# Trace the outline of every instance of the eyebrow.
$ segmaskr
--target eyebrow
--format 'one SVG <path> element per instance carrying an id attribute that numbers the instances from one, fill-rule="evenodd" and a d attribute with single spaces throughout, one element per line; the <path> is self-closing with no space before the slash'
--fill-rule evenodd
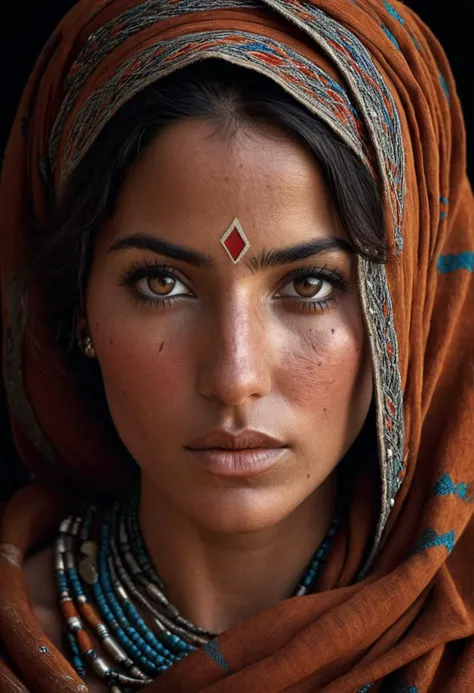
<path id="1" fill-rule="evenodd" d="M 353 249 L 348 241 L 335 237 L 322 237 L 282 249 L 268 251 L 264 249 L 257 254 L 243 260 L 244 264 L 254 272 L 295 262 L 319 254 L 335 251 L 340 251 L 353 253 Z M 128 249 L 135 249 L 150 250 L 156 254 L 165 256 L 191 265 L 199 268 L 204 267 L 211 267 L 215 265 L 215 259 L 211 256 L 177 244 L 146 234 L 135 234 L 120 239 L 109 248 L 108 253 Z"/>

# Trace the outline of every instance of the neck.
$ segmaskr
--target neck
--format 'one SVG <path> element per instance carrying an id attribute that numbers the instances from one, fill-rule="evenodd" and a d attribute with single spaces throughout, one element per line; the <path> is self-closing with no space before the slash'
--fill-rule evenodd
<path id="1" fill-rule="evenodd" d="M 323 541 L 335 509 L 336 480 L 333 474 L 289 516 L 277 525 L 257 532 L 235 535 L 212 533 L 194 524 L 176 508 L 171 506 L 149 479 L 141 479 L 140 522 L 143 538 L 157 571 L 166 584 L 167 596 L 185 618 L 212 632 L 220 633 L 236 623 L 250 617 L 291 596 L 319 544 Z"/>

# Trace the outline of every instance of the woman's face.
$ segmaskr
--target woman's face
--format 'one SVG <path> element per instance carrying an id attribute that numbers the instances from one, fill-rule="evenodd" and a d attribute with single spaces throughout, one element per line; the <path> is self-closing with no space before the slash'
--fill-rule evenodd
<path id="1" fill-rule="evenodd" d="M 116 212 L 98 240 L 87 293 L 87 320 L 102 372 L 110 412 L 121 439 L 142 470 L 142 482 L 153 486 L 157 495 L 200 526 L 210 531 L 245 532 L 276 525 L 323 487 L 359 433 L 368 412 L 372 391 L 370 361 L 356 283 L 356 261 L 332 208 L 321 174 L 304 148 L 276 131 L 258 132 L 246 128 L 227 140 L 210 122 L 189 119 L 164 129 L 137 162 L 121 190 Z M 196 451 L 201 437 L 219 430 L 233 434 L 249 429 L 267 434 L 280 441 L 272 452 Z M 238 218 L 251 247 L 235 265 L 219 240 L 234 219 Z M 211 447 L 225 447 L 226 442 L 211 441 Z"/>

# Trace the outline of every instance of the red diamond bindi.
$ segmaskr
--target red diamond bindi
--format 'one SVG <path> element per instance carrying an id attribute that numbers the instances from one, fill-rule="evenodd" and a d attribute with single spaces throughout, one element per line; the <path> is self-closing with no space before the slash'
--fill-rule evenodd
<path id="1" fill-rule="evenodd" d="M 236 263 L 244 256 L 250 246 L 250 245 L 244 233 L 241 225 L 237 218 L 235 218 L 220 240 L 233 262 Z"/>

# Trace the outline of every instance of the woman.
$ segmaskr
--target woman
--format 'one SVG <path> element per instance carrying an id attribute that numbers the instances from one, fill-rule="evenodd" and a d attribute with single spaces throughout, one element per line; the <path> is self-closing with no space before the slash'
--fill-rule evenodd
<path id="1" fill-rule="evenodd" d="M 474 224 L 472 192 L 466 179 L 464 125 L 449 66 L 433 36 L 405 5 L 376 1 L 154 2 L 81 0 L 63 21 L 42 54 L 26 90 L 10 140 L 2 176 L 2 273 L 5 375 L 16 447 L 35 482 L 13 497 L 3 512 L 0 557 L 0 691 L 322 691 L 333 693 L 470 691 L 474 683 L 474 625 L 472 485 L 473 402 L 472 337 Z"/>

